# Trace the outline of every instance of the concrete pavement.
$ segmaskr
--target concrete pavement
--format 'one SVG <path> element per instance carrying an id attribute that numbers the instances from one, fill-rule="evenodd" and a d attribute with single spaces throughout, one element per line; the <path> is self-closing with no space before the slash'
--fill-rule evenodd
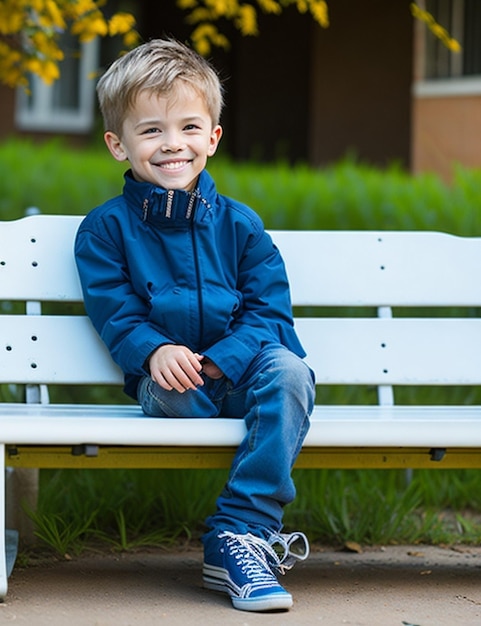
<path id="1" fill-rule="evenodd" d="M 260 614 L 241 612 L 232 608 L 228 596 L 203 589 L 201 577 L 202 553 L 198 547 L 181 550 L 154 550 L 121 554 L 92 553 L 70 560 L 60 560 L 49 557 L 24 567 L 16 566 L 11 578 L 8 597 L 0 607 L 0 623 L 33 626 L 114 626 L 192 625 L 283 626 L 337 625 L 376 626 L 481 626 L 481 547 L 451 549 L 416 545 L 366 549 L 361 553 L 339 551 L 329 548 L 314 550 L 308 560 L 299 564 L 281 580 L 294 597 L 295 605 L 289 612 Z"/>

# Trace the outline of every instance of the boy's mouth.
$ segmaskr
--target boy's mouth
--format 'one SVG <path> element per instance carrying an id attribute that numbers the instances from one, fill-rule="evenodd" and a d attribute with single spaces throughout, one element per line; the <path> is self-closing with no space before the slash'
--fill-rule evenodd
<path id="1" fill-rule="evenodd" d="M 171 161 L 157 164 L 161 169 L 174 170 L 180 169 L 186 166 L 189 162 L 188 160 L 184 160 L 180 161 Z"/>

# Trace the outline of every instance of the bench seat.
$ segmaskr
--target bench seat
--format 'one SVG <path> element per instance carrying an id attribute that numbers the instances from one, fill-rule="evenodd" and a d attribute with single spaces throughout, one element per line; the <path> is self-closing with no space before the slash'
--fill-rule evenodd
<path id="1" fill-rule="evenodd" d="M 243 420 L 223 418 L 203 419 L 150 418 L 144 416 L 137 406 L 83 405 L 29 405 L 3 403 L 0 407 L 0 429 L 2 442 L 14 445 L 79 445 L 86 444 L 120 446 L 238 446 L 246 432 Z M 315 406 L 311 421 L 311 427 L 303 447 L 388 447 L 394 444 L 398 447 L 419 447 L 440 448 L 481 446 L 481 407 L 467 406 L 332 406 Z"/>

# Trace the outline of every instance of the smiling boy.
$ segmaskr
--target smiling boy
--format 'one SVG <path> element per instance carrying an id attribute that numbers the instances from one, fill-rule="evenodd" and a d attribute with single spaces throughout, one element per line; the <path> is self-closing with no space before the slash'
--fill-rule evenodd
<path id="1" fill-rule="evenodd" d="M 244 419 L 248 433 L 236 452 L 226 484 L 217 500 L 215 513 L 205 522 L 203 579 L 205 587 L 229 593 L 235 608 L 250 611 L 283 610 L 292 606 L 292 596 L 277 581 L 277 576 L 308 554 L 308 541 L 302 533 L 282 533 L 283 508 L 296 497 L 291 471 L 307 432 L 314 399 L 313 374 L 303 359 L 305 355 L 293 327 L 289 289 L 283 261 L 256 213 L 248 207 L 217 192 L 214 181 L 205 169 L 208 158 L 214 155 L 223 132 L 219 124 L 223 93 L 215 69 L 191 49 L 173 40 L 155 40 L 141 46 L 115 61 L 98 83 L 98 93 L 105 126 L 105 141 L 114 159 L 130 163 L 122 194 L 90 212 L 78 229 L 75 250 L 87 311 L 100 336 L 125 374 L 125 392 L 138 401 L 146 415 L 157 417 L 228 417 Z"/>

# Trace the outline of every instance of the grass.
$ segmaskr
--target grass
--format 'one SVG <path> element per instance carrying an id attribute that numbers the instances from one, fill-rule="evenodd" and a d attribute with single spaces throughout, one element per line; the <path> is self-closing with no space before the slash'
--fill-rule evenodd
<path id="1" fill-rule="evenodd" d="M 311 539 L 323 542 L 343 544 L 350 541 L 366 544 L 415 543 L 481 543 L 481 525 L 468 522 L 471 516 L 478 516 L 481 511 L 481 501 L 474 495 L 479 489 L 479 472 L 471 470 L 453 471 L 438 471 L 420 470 L 414 472 L 412 480 L 407 480 L 406 472 L 399 470 L 303 470 L 296 475 L 299 485 L 297 499 L 285 513 L 289 525 L 307 527 Z M 461 513 L 469 509 L 470 513 L 464 517 Z M 467 523 L 462 525 L 464 518 Z"/>
<path id="2" fill-rule="evenodd" d="M 481 499 L 479 471 L 471 470 L 420 470 L 414 472 L 412 480 L 406 481 L 406 472 L 399 470 L 294 470 L 294 476 L 298 490 L 297 499 L 285 509 L 286 530 L 302 529 L 313 542 L 340 546 L 350 542 L 368 545 L 426 543 L 437 544 L 481 544 Z M 168 546 L 180 541 L 198 540 L 205 529 L 203 521 L 213 510 L 215 499 L 227 477 L 225 470 L 42 470 L 38 509 L 29 513 L 35 522 L 37 537 L 59 555 L 77 555 L 86 547 L 120 551 L 149 546 Z"/>
<path id="3" fill-rule="evenodd" d="M 350 159 L 320 171 L 301 164 L 295 167 L 282 163 L 271 166 L 254 163 L 234 163 L 218 156 L 209 166 L 220 191 L 249 204 L 258 211 L 269 229 L 368 229 L 437 230 L 465 236 L 481 234 L 481 171 L 458 169 L 450 187 L 434 175 L 410 176 L 395 165 L 382 171 Z M 392 470 L 296 470 L 294 474 L 299 495 L 285 511 L 286 528 L 305 530 L 312 540 L 338 545 L 352 540 L 362 544 L 481 542 L 481 495 L 479 471 L 416 471 L 408 484 L 405 472 Z M 30 512 L 40 539 L 59 554 L 77 554 L 87 545 L 101 545 L 107 549 L 124 550 L 147 545 L 167 545 L 180 540 L 197 539 L 204 530 L 203 519 L 213 511 L 215 500 L 226 478 L 226 472 L 214 470 L 42 470 L 38 509 Z M 111 159 L 101 144 L 81 150 L 68 149 L 60 140 L 39 144 L 13 139 L 0 145 L 0 219 L 15 219 L 24 215 L 26 207 L 35 206 L 45 213 L 82 214 L 121 191 L 123 166 Z M 422 390 L 423 398 L 414 398 L 409 390 L 401 390 L 402 402 L 448 402 L 438 388 Z M 481 402 L 479 389 L 454 389 L 452 402 Z M 340 389 L 328 392 L 338 401 L 354 401 L 358 390 Z M 85 395 L 85 389 L 69 390 L 72 401 Z M 6 399 L 19 390 L 0 389 Z M 95 389 L 96 401 L 102 401 L 105 391 Z M 374 398 L 374 390 L 365 390 L 366 397 Z"/>
<path id="4" fill-rule="evenodd" d="M 37 536 L 59 554 L 78 554 L 85 545 L 100 545 L 116 550 L 126 550 L 141 546 L 154 545 L 169 545 L 181 538 L 186 541 L 200 536 L 204 519 L 214 508 L 216 494 L 220 491 L 226 477 L 226 471 L 170 470 L 46 470 L 42 471 L 37 511 L 27 511 L 35 523 Z"/>

